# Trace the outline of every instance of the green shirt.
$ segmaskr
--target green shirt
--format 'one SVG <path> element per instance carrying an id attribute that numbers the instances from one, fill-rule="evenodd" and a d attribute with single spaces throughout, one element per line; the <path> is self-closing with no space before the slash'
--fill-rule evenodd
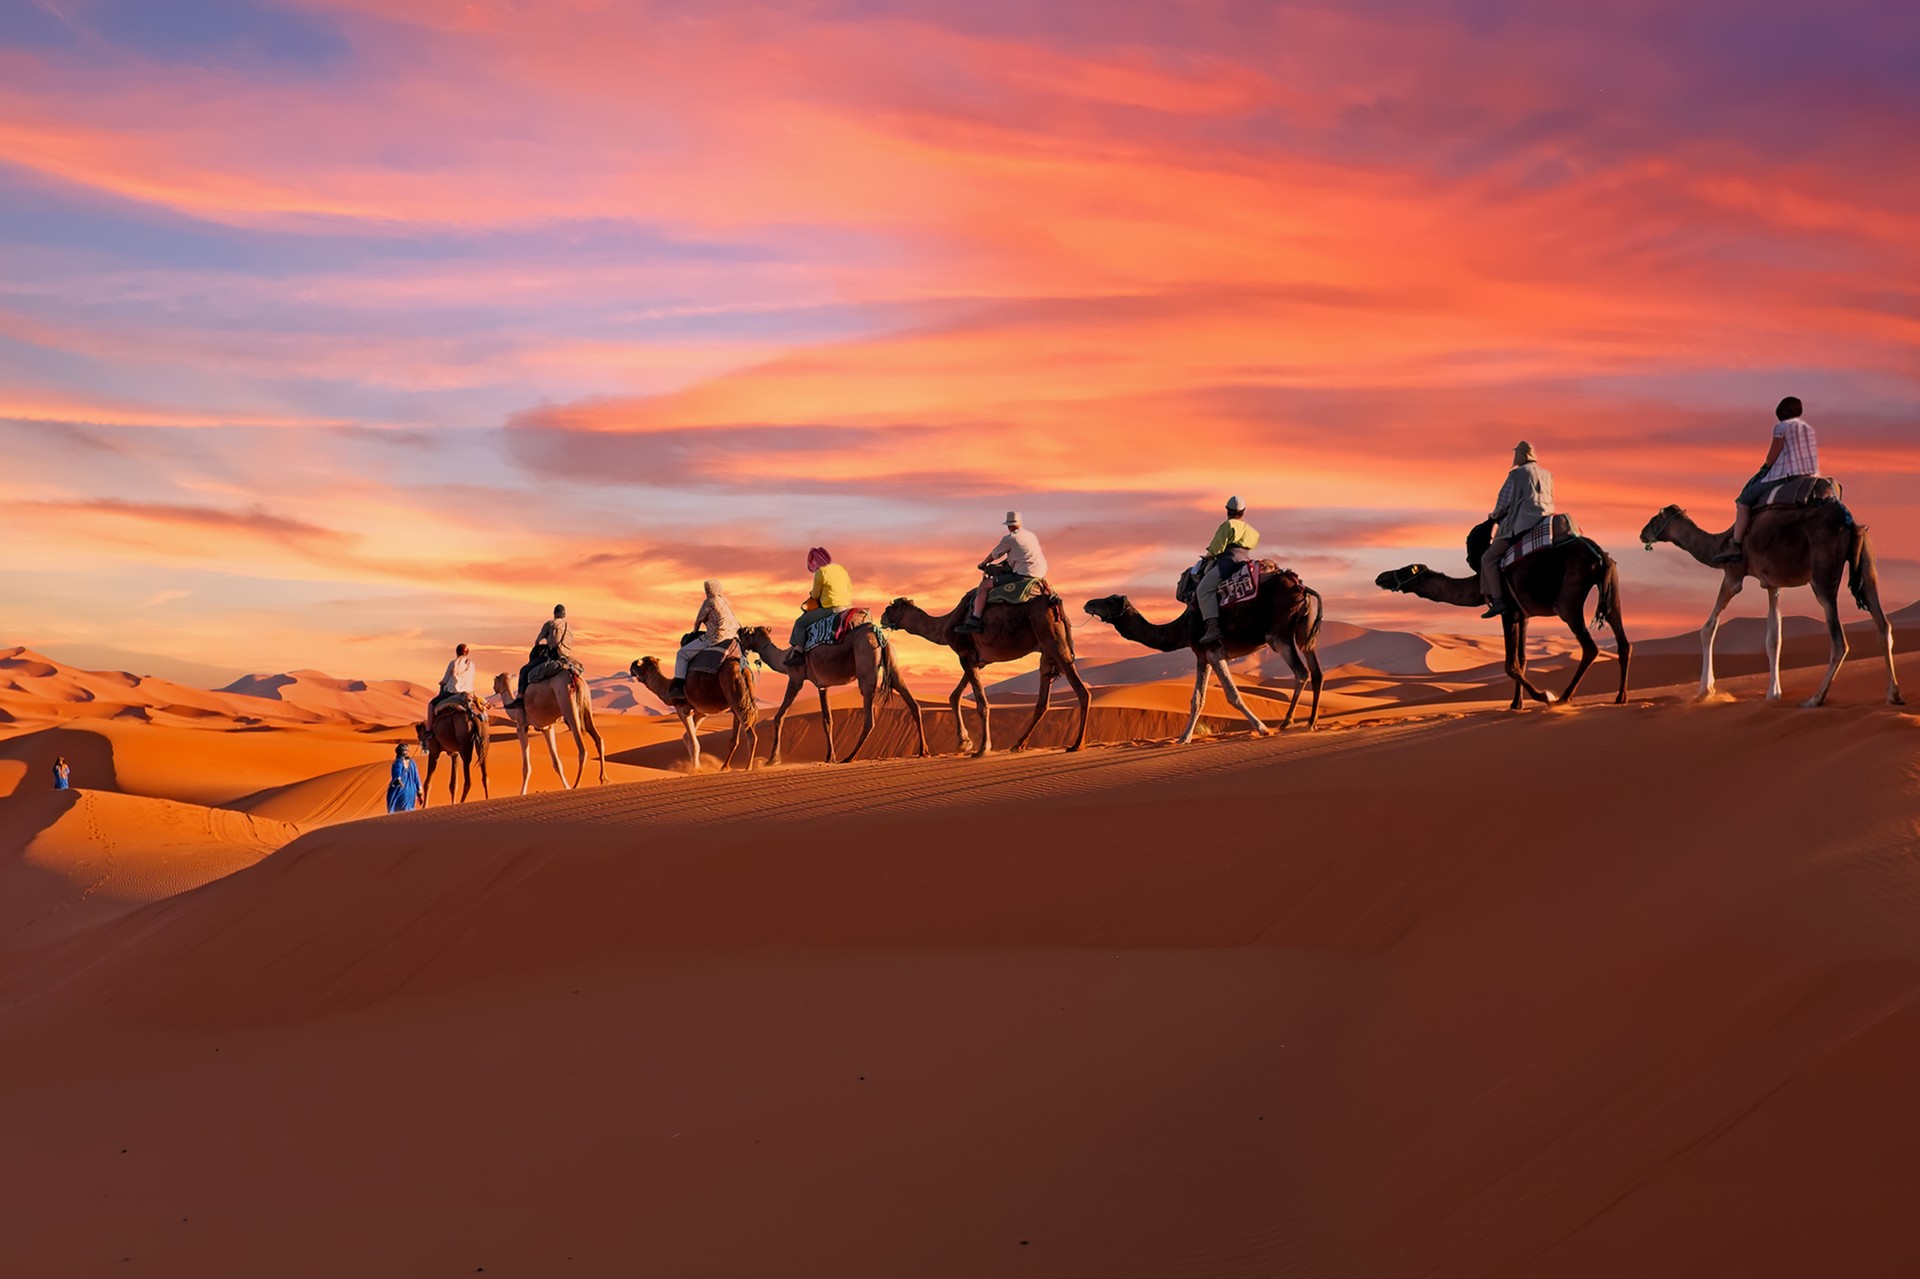
<path id="1" fill-rule="evenodd" d="M 1209 556 L 1217 556 L 1231 548 L 1237 547 L 1252 550 L 1258 545 L 1260 535 L 1258 531 L 1244 521 L 1236 518 L 1229 518 L 1220 525 L 1206 551 Z"/>

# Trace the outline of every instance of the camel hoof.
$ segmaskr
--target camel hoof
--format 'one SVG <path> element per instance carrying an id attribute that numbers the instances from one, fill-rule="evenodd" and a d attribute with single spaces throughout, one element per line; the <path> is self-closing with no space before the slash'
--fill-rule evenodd
<path id="1" fill-rule="evenodd" d="M 1904 699 L 1897 691 L 1889 696 L 1887 705 L 1903 706 L 1907 704 Z"/>
<path id="2" fill-rule="evenodd" d="M 1801 708 L 1808 709 L 1817 708 L 1823 705 L 1824 699 L 1816 696 L 1807 699 L 1800 703 Z"/>

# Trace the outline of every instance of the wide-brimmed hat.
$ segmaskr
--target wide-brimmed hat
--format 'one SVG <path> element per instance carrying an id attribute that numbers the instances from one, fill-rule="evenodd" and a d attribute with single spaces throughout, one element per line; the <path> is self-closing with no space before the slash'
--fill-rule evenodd
<path id="1" fill-rule="evenodd" d="M 1005 523 L 1009 526 L 1018 526 L 1022 524 L 1022 517 L 1018 511 L 1009 510 L 1006 514 Z"/>

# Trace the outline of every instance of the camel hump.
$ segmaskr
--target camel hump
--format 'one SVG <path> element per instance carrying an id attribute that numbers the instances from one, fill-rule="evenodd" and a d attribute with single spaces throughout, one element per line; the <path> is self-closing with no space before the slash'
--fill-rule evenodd
<path id="1" fill-rule="evenodd" d="M 739 662 L 742 652 L 736 638 L 722 645 L 704 649 L 693 655 L 688 664 L 688 675 L 705 674 L 717 674 L 728 661 Z"/>
<path id="2" fill-rule="evenodd" d="M 1573 542 L 1587 542 L 1572 515 L 1560 513 L 1553 515 L 1539 525 L 1515 539 L 1500 561 L 1500 568 L 1508 570 L 1535 554 Z"/>
<path id="3" fill-rule="evenodd" d="M 1835 478 L 1824 476 L 1794 476 L 1774 484 L 1759 494 L 1753 504 L 1756 511 L 1771 508 L 1790 508 L 1841 502 L 1843 497 L 1842 485 Z"/>

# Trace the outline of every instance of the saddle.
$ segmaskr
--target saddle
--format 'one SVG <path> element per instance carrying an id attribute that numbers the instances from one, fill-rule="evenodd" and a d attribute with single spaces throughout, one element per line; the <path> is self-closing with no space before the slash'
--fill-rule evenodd
<path id="1" fill-rule="evenodd" d="M 1754 508 L 1802 506 L 1842 501 L 1842 486 L 1836 479 L 1824 476 L 1795 476 L 1777 482 L 1761 493 L 1754 504 Z"/>
<path id="2" fill-rule="evenodd" d="M 563 674 L 580 675 L 584 674 L 584 665 L 572 657 L 551 658 L 530 665 L 526 670 L 522 686 L 542 682 Z"/>
<path id="3" fill-rule="evenodd" d="M 854 631 L 871 623 L 871 611 L 865 608 L 849 607 L 828 613 L 810 623 L 802 637 L 801 650 L 805 651 L 820 645 L 840 643 Z"/>
<path id="4" fill-rule="evenodd" d="M 1266 574 L 1286 572 L 1281 565 L 1272 560 L 1250 558 L 1239 562 L 1239 567 L 1223 577 L 1217 592 L 1217 601 L 1222 608 L 1244 603 L 1257 598 L 1262 580 Z M 1184 571 L 1176 587 L 1176 600 L 1183 604 L 1196 603 L 1199 579 L 1204 575 L 1205 559 Z"/>
<path id="5" fill-rule="evenodd" d="M 702 650 L 691 657 L 687 667 L 689 677 L 698 674 L 717 674 L 728 660 L 739 661 L 741 654 L 738 639 L 733 639 L 722 645 Z"/>
<path id="6" fill-rule="evenodd" d="M 1569 514 L 1554 514 L 1546 521 L 1521 536 L 1505 553 L 1500 562 L 1500 568 L 1504 571 L 1533 555 L 1566 542 L 1583 538 L 1579 527 Z"/>
<path id="7" fill-rule="evenodd" d="M 477 695 L 472 693 L 456 694 L 443 694 L 433 700 L 429 709 L 429 723 L 451 712 L 460 712 L 482 720 L 488 716 L 485 705 Z"/>
<path id="8" fill-rule="evenodd" d="M 1053 593 L 1047 579 L 1010 574 L 998 579 L 990 586 L 986 600 L 986 604 L 1024 604 L 1037 597 L 1051 597 Z"/>

